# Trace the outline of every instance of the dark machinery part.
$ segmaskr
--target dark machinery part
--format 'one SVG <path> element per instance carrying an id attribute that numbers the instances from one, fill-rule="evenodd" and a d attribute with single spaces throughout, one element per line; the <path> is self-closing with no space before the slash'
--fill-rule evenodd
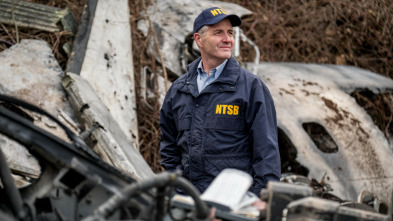
<path id="1" fill-rule="evenodd" d="M 352 202 L 350 204 L 347 202 L 340 202 L 332 200 L 324 199 L 317 197 L 313 197 L 314 193 L 310 187 L 298 184 L 280 183 L 269 182 L 267 188 L 262 190 L 261 194 L 261 198 L 267 200 L 266 215 L 266 221 L 314 221 L 318 220 L 351 221 L 391 221 L 391 217 L 387 215 L 379 213 L 368 206 L 364 204 Z"/>
<path id="2" fill-rule="evenodd" d="M 11 171 L 8 166 L 4 155 L 2 150 L 0 148 L 0 180 L 1 180 L 4 187 L 7 191 L 5 191 L 5 196 L 6 194 L 7 199 L 9 199 L 11 208 L 14 215 L 15 216 L 22 220 L 26 218 L 26 211 L 23 205 L 23 201 L 19 191 L 14 183 L 13 179 L 11 175 Z"/>
<path id="3" fill-rule="evenodd" d="M 163 173 L 158 175 L 152 179 L 131 184 L 125 187 L 120 193 L 113 196 L 93 212 L 95 214 L 88 217 L 83 221 L 97 221 L 107 217 L 124 204 L 132 197 L 142 191 L 142 192 L 150 189 L 154 187 L 159 187 L 159 189 L 169 186 L 178 187 L 182 188 L 194 199 L 196 211 L 196 218 L 202 220 L 207 218 L 209 214 L 209 210 L 207 206 L 199 197 L 199 193 L 186 179 L 179 176 L 181 174 L 171 173 Z M 156 216 L 156 220 L 161 220 L 164 216 L 164 214 L 160 214 L 163 216 Z M 162 207 L 162 204 L 156 204 L 160 207 Z"/>
<path id="4" fill-rule="evenodd" d="M 96 129 L 101 128 L 103 127 L 97 122 L 94 122 L 92 126 L 87 130 L 81 133 L 80 136 L 83 140 L 87 140 L 92 134 Z"/>
<path id="5" fill-rule="evenodd" d="M 263 200 L 267 201 L 266 216 L 266 221 L 282 221 L 282 212 L 290 202 L 300 199 L 305 197 L 312 196 L 312 190 L 310 187 L 285 183 L 277 183 L 269 182 L 267 188 L 262 190 L 261 196 Z"/>
<path id="6" fill-rule="evenodd" d="M 283 220 L 289 221 L 308 220 L 323 220 L 346 221 L 390 221 L 391 217 L 375 212 L 352 208 L 344 206 L 337 202 L 329 200 L 313 197 L 306 197 L 290 203 L 285 211 Z"/>
<path id="7" fill-rule="evenodd" d="M 73 142 L 69 143 L 62 140 L 50 133 L 36 126 L 30 121 L 0 106 L 0 133 L 19 143 L 28 149 L 30 153 L 36 157 L 41 167 L 41 176 L 34 182 L 25 188 L 17 189 L 14 183 L 4 157 L 0 154 L 1 168 L 0 176 L 4 186 L 0 188 L 0 217 L 18 220 L 80 220 L 97 218 L 96 220 L 102 219 L 131 220 L 162 220 L 166 213 L 167 196 L 173 195 L 171 186 L 178 186 L 187 191 L 194 199 L 196 203 L 195 218 L 201 220 L 207 219 L 209 211 L 205 203 L 201 201 L 195 187 L 176 173 L 164 173 L 143 181 L 138 181 L 117 169 L 106 163 L 87 147 L 83 140 L 67 128 L 67 134 Z M 49 114 L 30 104 L 0 94 L 0 100 L 18 105 L 30 110 L 39 112 L 54 120 Z M 61 128 L 66 128 L 63 124 Z"/>

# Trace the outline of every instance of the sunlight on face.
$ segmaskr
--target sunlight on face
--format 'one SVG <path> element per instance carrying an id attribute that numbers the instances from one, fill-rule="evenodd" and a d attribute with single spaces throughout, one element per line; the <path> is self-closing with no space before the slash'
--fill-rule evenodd
<path id="1" fill-rule="evenodd" d="M 201 53 L 203 58 L 211 60 L 213 59 L 219 62 L 223 62 L 225 59 L 229 59 L 231 56 L 234 43 L 233 28 L 231 22 L 227 19 L 225 19 L 220 22 L 216 24 L 209 26 L 204 35 L 200 39 L 200 43 L 201 41 L 200 47 Z"/>

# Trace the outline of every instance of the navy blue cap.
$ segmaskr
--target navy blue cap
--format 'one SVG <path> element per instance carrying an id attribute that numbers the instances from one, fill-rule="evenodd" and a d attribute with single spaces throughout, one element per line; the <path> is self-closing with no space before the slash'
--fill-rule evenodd
<path id="1" fill-rule="evenodd" d="M 211 7 L 213 8 L 209 8 L 202 11 L 195 20 L 194 23 L 193 31 L 193 35 L 201 28 L 206 25 L 212 25 L 217 23 L 228 17 L 233 27 L 242 25 L 241 24 L 241 20 L 237 15 L 233 14 L 226 14 L 221 8 L 217 7 Z"/>

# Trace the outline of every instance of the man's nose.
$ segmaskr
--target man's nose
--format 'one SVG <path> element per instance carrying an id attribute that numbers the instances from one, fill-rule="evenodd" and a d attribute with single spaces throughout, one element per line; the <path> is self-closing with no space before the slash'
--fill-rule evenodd
<path id="1" fill-rule="evenodd" d="M 223 38 L 224 42 L 228 42 L 233 40 L 233 36 L 231 34 L 227 33 L 225 33 Z"/>

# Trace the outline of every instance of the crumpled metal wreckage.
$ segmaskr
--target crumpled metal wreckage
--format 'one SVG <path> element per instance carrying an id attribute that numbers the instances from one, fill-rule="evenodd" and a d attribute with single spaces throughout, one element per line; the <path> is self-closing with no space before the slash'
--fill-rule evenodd
<path id="1" fill-rule="evenodd" d="M 9 168 L 2 150 L 0 148 L 0 220 L 10 221 L 17 220 L 82 220 L 87 221 L 100 220 L 210 220 L 210 209 L 206 203 L 202 201 L 196 188 L 178 172 L 166 172 L 147 178 L 138 180 L 105 162 L 93 151 L 86 144 L 84 139 L 88 138 L 92 131 L 88 130 L 78 135 L 51 114 L 34 105 L 15 98 L 0 94 L 0 134 L 18 143 L 24 147 L 38 160 L 41 172 L 37 177 L 28 179 L 30 184 L 20 188 L 14 183 L 13 174 Z M 52 121 L 65 131 L 68 140 L 63 139 L 50 132 L 39 127 L 22 112 L 27 110 L 41 115 Z M 192 207 L 176 206 L 172 199 L 176 188 L 180 188 L 194 200 Z M 217 211 L 215 216 L 234 220 L 257 220 L 237 215 Z"/>
<path id="2" fill-rule="evenodd" d="M 32 155 L 38 159 L 41 169 L 39 178 L 31 180 L 31 184 L 19 190 L 15 185 L 2 150 L 0 156 L 0 176 L 2 183 L 0 190 L 0 220 L 6 220 L 136 220 L 163 220 L 169 214 L 165 209 L 168 201 L 166 197 L 171 190 L 178 187 L 183 188 L 195 201 L 195 209 L 194 217 L 202 220 L 208 217 L 208 208 L 201 200 L 197 191 L 189 182 L 176 173 L 163 173 L 148 179 L 138 181 L 103 161 L 100 157 L 87 146 L 82 138 L 77 135 L 50 114 L 31 104 L 0 94 L 0 100 L 7 103 L 11 103 L 46 116 L 59 125 L 66 133 L 71 142 L 67 142 L 52 134 L 36 126 L 29 120 L 3 107 L 0 107 L 0 133 L 25 146 Z"/>
<path id="3" fill-rule="evenodd" d="M 5 103 L 35 112 L 47 117 L 60 126 L 65 131 L 70 143 L 34 125 L 32 121 L 19 114 L 4 107 L 0 106 L 0 133 L 21 144 L 38 160 L 41 168 L 41 173 L 38 178 L 30 180 L 31 184 L 18 189 L 15 184 L 3 153 L 0 153 L 0 177 L 2 184 L 0 191 L 0 220 L 7 220 L 166 220 L 210 220 L 209 216 L 211 207 L 205 202 L 201 200 L 199 193 L 191 183 L 181 177 L 180 173 L 171 173 L 165 172 L 143 180 L 137 180 L 124 173 L 103 161 L 99 156 L 86 145 L 83 139 L 54 117 L 36 106 L 8 96 L 0 95 L 0 100 Z M 320 194 L 317 188 L 311 188 L 307 177 L 286 176 L 281 182 L 269 182 L 267 188 L 262 190 L 261 198 L 267 202 L 267 208 L 256 217 L 237 215 L 230 212 L 217 210 L 216 217 L 225 220 L 343 220 L 391 220 L 391 214 L 380 214 L 372 208 L 362 203 L 341 200 L 337 198 L 329 198 Z M 181 206 L 172 200 L 176 188 L 181 188 L 194 199 L 194 203 L 191 207 Z M 84 139 L 90 134 L 84 134 Z M 321 183 L 320 188 L 325 188 Z"/>

